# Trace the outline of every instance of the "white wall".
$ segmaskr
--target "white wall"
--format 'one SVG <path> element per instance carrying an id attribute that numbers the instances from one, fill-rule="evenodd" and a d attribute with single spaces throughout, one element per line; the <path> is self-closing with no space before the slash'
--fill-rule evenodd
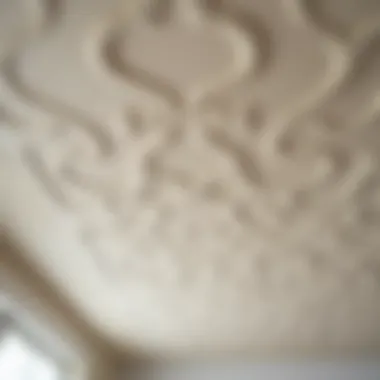
<path id="1" fill-rule="evenodd" d="M 268 362 L 262 363 L 228 363 L 200 364 L 177 366 L 159 366 L 141 370 L 134 373 L 127 374 L 126 379 L 137 380 L 251 380 L 255 379 L 264 380 L 372 380 L 380 380 L 380 357 L 379 359 L 351 361 L 330 361 L 320 362 L 316 361 L 300 362 L 284 362 L 272 363 Z"/>

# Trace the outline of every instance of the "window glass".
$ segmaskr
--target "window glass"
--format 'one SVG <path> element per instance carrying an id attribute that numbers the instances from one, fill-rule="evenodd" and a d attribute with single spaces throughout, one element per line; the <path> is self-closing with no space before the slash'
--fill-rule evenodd
<path id="1" fill-rule="evenodd" d="M 36 349 L 33 344 L 20 334 L 14 331 L 9 331 L 4 334 L 4 330 L 0 342 L 0 379 L 13 380 L 59 380 L 59 372 L 58 367 L 48 355 L 44 355 L 41 351 Z"/>

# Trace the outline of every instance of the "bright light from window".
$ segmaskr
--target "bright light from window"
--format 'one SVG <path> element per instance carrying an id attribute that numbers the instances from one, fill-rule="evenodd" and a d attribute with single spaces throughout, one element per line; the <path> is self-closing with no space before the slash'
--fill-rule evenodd
<path id="1" fill-rule="evenodd" d="M 59 380 L 59 371 L 53 360 L 34 349 L 32 345 L 19 334 L 11 332 L 2 336 L 0 342 L 0 379 L 9 380 Z"/>

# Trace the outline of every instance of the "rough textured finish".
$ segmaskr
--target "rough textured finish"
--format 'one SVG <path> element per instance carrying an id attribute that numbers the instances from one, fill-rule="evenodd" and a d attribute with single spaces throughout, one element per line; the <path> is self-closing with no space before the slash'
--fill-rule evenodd
<path id="1" fill-rule="evenodd" d="M 131 1 L 103 0 L 17 0 L 0 2 L 1 112 L 1 220 L 27 245 L 31 263 L 39 266 L 95 326 L 116 342 L 146 350 L 181 353 L 213 351 L 347 348 L 369 347 L 380 344 L 380 185 L 379 166 L 380 125 L 380 2 L 372 0 L 241 0 L 231 1 L 191 0 Z"/>

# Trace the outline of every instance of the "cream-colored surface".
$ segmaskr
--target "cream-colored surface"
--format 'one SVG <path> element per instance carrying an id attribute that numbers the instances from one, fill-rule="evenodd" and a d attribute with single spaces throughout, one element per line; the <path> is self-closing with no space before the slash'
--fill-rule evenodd
<path id="1" fill-rule="evenodd" d="M 95 328 L 118 344 L 147 351 L 178 354 L 241 350 L 270 352 L 368 348 L 380 345 L 380 194 L 379 190 L 380 2 L 373 0 L 240 0 L 230 1 L 4 0 L 0 2 L 1 105 L 1 221 L 24 243 L 29 261 L 41 270 Z"/>

